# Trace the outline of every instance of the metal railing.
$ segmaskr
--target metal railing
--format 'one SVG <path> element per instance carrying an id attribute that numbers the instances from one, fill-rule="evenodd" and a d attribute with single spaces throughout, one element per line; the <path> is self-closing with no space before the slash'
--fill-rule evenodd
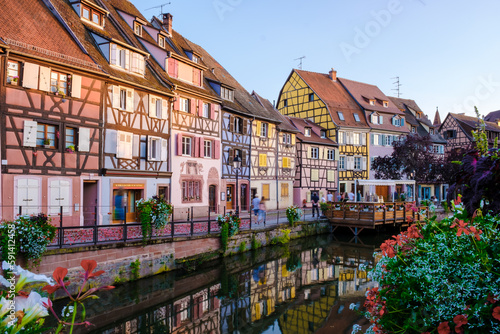
<path id="1" fill-rule="evenodd" d="M 68 207 L 60 206 L 56 216 L 54 208 L 19 206 L 16 210 L 20 216 L 29 212 L 33 213 L 37 210 L 51 212 L 51 223 L 57 228 L 56 237 L 50 244 L 48 248 L 66 248 L 84 246 L 93 246 L 103 244 L 138 242 L 142 240 L 142 224 L 135 218 L 135 214 L 127 211 L 126 207 L 124 208 L 126 220 L 132 219 L 133 221 L 116 220 L 111 207 L 99 206 L 89 206 L 80 208 L 78 212 L 71 213 Z M 194 211 L 200 207 L 187 207 L 182 208 L 175 208 L 166 226 L 161 229 L 153 229 L 150 240 L 164 240 L 182 237 L 203 236 L 220 233 L 220 228 L 217 222 L 217 215 L 207 208 L 205 216 L 195 216 Z M 253 211 L 240 213 L 240 230 L 256 230 L 287 223 L 286 210 L 275 210 L 267 212 L 263 221 L 258 222 L 259 216 L 254 215 Z M 318 216 L 312 217 L 312 208 L 303 208 L 302 220 L 319 220 Z M 232 212 L 223 207 L 221 215 Z M 104 216 L 109 223 L 103 225 Z"/>

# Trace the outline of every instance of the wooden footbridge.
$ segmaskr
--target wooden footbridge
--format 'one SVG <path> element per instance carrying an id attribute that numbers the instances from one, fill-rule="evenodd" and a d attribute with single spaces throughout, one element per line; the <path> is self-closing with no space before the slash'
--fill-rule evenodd
<path id="1" fill-rule="evenodd" d="M 423 221 L 430 216 L 428 207 L 422 206 L 417 208 L 410 202 L 387 202 L 383 203 L 355 202 L 327 202 L 328 209 L 322 213 L 329 219 L 334 231 L 341 226 L 350 228 L 353 233 L 357 235 L 364 229 L 376 229 L 381 226 L 395 226 L 406 227 L 415 222 L 419 221 Z"/>

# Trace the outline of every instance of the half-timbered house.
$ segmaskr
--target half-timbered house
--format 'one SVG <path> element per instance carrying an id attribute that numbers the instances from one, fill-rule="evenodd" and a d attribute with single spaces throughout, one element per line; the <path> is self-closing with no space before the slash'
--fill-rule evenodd
<path id="1" fill-rule="evenodd" d="M 103 137 L 101 170 L 102 174 L 100 224 L 137 221 L 136 210 L 136 201 L 160 194 L 168 197 L 171 180 L 171 172 L 169 164 L 170 108 L 172 98 L 171 85 L 154 71 L 155 64 L 150 60 L 150 54 L 135 37 L 137 32 L 128 23 L 122 5 L 129 9 L 134 7 L 129 3 L 118 1 L 91 1 L 87 0 L 75 1 L 69 5 L 63 0 L 51 0 L 57 12 L 61 13 L 73 33 L 108 75 L 101 102 L 103 109 Z M 116 206 L 124 206 L 125 215 L 119 216 L 114 214 Z M 136 16 L 134 23 L 143 24 L 148 22 L 141 16 Z M 117 203 L 120 194 L 124 197 L 122 203 Z"/>
<path id="2" fill-rule="evenodd" d="M 172 185 L 180 191 L 171 199 L 173 206 L 181 208 L 193 208 L 193 216 L 206 216 L 208 212 L 221 212 L 221 201 L 218 194 L 224 191 L 220 183 L 221 177 L 221 167 L 220 158 L 221 146 L 220 142 L 221 100 L 225 98 L 226 87 L 221 87 L 221 93 L 217 93 L 205 79 L 209 70 L 205 63 L 198 46 L 186 39 L 172 28 L 173 18 L 171 14 L 163 14 L 161 20 L 155 17 L 152 21 L 152 27 L 145 28 L 150 37 L 157 39 L 158 43 L 148 42 L 143 38 L 142 42 L 147 46 L 152 56 L 175 86 L 175 95 L 172 112 L 172 165 L 176 172 L 172 177 Z"/>
<path id="3" fill-rule="evenodd" d="M 93 60 L 82 45 L 66 29 L 61 17 L 51 12 L 43 2 L 22 0 L 3 2 L 0 14 L 0 37 L 4 46 L 4 52 L 0 53 L 0 87 L 2 190 L 3 219 L 11 219 L 18 214 L 37 214 L 43 212 L 53 216 L 61 214 L 64 225 L 81 225 L 87 219 L 93 222 L 92 214 L 99 199 L 100 176 L 100 156 L 102 144 L 102 115 L 100 106 L 105 89 L 103 71 Z"/>
<path id="4" fill-rule="evenodd" d="M 339 192 L 354 191 L 354 184 L 356 179 L 369 179 L 369 168 L 367 163 L 368 153 L 367 136 L 370 129 L 363 111 L 353 98 L 346 90 L 337 78 L 337 73 L 333 69 L 327 74 L 293 69 L 280 93 L 277 106 L 278 110 L 284 115 L 306 119 L 314 122 L 326 130 L 326 136 L 339 144 L 339 155 L 335 158 L 339 160 L 338 170 Z"/>
<path id="5" fill-rule="evenodd" d="M 479 123 L 477 117 L 467 116 L 464 114 L 459 114 L 449 113 L 445 118 L 439 129 L 439 132 L 447 142 L 445 150 L 445 154 L 457 154 L 464 153 L 473 147 L 474 143 L 474 138 L 471 131 L 477 130 Z M 490 147 L 494 145 L 495 139 L 500 137 L 500 126 L 495 122 L 485 121 L 485 129 Z"/>
<path id="6" fill-rule="evenodd" d="M 294 197 L 294 204 L 302 207 L 304 202 L 310 203 L 313 191 L 318 194 L 320 198 L 324 197 L 326 198 L 329 191 L 333 193 L 337 192 L 337 164 L 338 144 L 329 138 L 328 138 L 326 129 L 306 119 L 289 117 L 290 122 L 299 130 L 296 141 L 291 143 L 296 146 L 296 166 L 293 199 Z"/>
<path id="7" fill-rule="evenodd" d="M 296 142 L 295 137 L 299 131 L 293 126 L 288 118 L 280 114 L 278 110 L 271 104 L 269 100 L 265 99 L 252 91 L 252 96 L 258 101 L 261 106 L 267 110 L 270 114 L 274 113 L 281 122 L 276 125 L 277 138 L 275 150 L 276 164 L 275 178 L 276 204 L 270 202 L 268 207 L 273 208 L 280 209 L 288 207 L 294 204 L 293 199 L 293 188 L 295 179 L 296 165 L 296 146 L 292 144 Z"/>
<path id="8" fill-rule="evenodd" d="M 419 107 L 415 101 L 410 99 L 405 99 L 393 97 L 389 97 L 394 104 L 402 111 L 405 113 L 405 122 L 408 129 L 412 134 L 416 134 L 422 137 L 429 137 L 432 143 L 432 152 L 439 158 L 444 159 L 444 148 L 446 144 L 446 140 L 441 135 L 438 131 L 437 126 L 432 123 Z M 440 201 L 444 199 L 446 195 L 447 185 L 437 180 L 433 183 L 423 184 L 419 184 L 418 191 L 418 199 L 430 199 L 433 195 Z M 406 191 L 411 196 L 412 187 L 408 184 Z M 396 192 L 401 193 L 402 189 L 397 189 Z"/>

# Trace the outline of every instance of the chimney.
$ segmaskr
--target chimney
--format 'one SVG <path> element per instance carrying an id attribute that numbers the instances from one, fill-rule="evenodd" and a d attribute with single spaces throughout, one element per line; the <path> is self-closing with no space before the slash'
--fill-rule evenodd
<path id="1" fill-rule="evenodd" d="M 172 33 L 172 24 L 173 16 L 169 13 L 167 13 L 162 15 L 163 22 L 162 25 L 163 27 L 168 33 L 170 36 Z"/>
<path id="2" fill-rule="evenodd" d="M 337 77 L 337 71 L 335 71 L 332 67 L 331 70 L 329 72 L 329 76 L 331 80 L 335 82 Z"/>

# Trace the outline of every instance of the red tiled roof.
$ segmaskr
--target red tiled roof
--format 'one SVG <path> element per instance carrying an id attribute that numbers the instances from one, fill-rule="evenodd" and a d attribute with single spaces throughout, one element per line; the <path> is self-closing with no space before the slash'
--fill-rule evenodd
<path id="1" fill-rule="evenodd" d="M 363 114 L 362 110 L 341 84 L 337 81 L 332 81 L 328 74 L 293 69 L 292 74 L 294 70 L 309 86 L 327 106 L 333 121 L 336 125 L 341 126 L 367 128 L 369 127 Z M 353 115 L 354 113 L 358 113 L 361 122 L 356 122 Z M 337 111 L 343 112 L 344 120 L 340 120 Z"/>
<path id="2" fill-rule="evenodd" d="M 292 117 L 287 117 L 294 126 L 298 129 L 299 133 L 296 135 L 299 140 L 304 142 L 332 146 L 339 146 L 336 142 L 328 138 L 322 138 L 320 135 L 322 130 L 326 130 L 320 126 L 313 122 L 304 119 Z M 304 129 L 307 127 L 311 128 L 311 136 L 304 136 Z"/>
<path id="3" fill-rule="evenodd" d="M 0 13 L 0 37 L 5 40 L 12 50 L 79 67 L 91 67 L 94 71 L 98 68 L 92 68 L 94 63 L 90 57 L 86 54 L 55 16 L 51 13 L 42 1 L 38 0 L 19 0 L 13 1 L 10 0 L 6 1 L 2 1 Z"/>

